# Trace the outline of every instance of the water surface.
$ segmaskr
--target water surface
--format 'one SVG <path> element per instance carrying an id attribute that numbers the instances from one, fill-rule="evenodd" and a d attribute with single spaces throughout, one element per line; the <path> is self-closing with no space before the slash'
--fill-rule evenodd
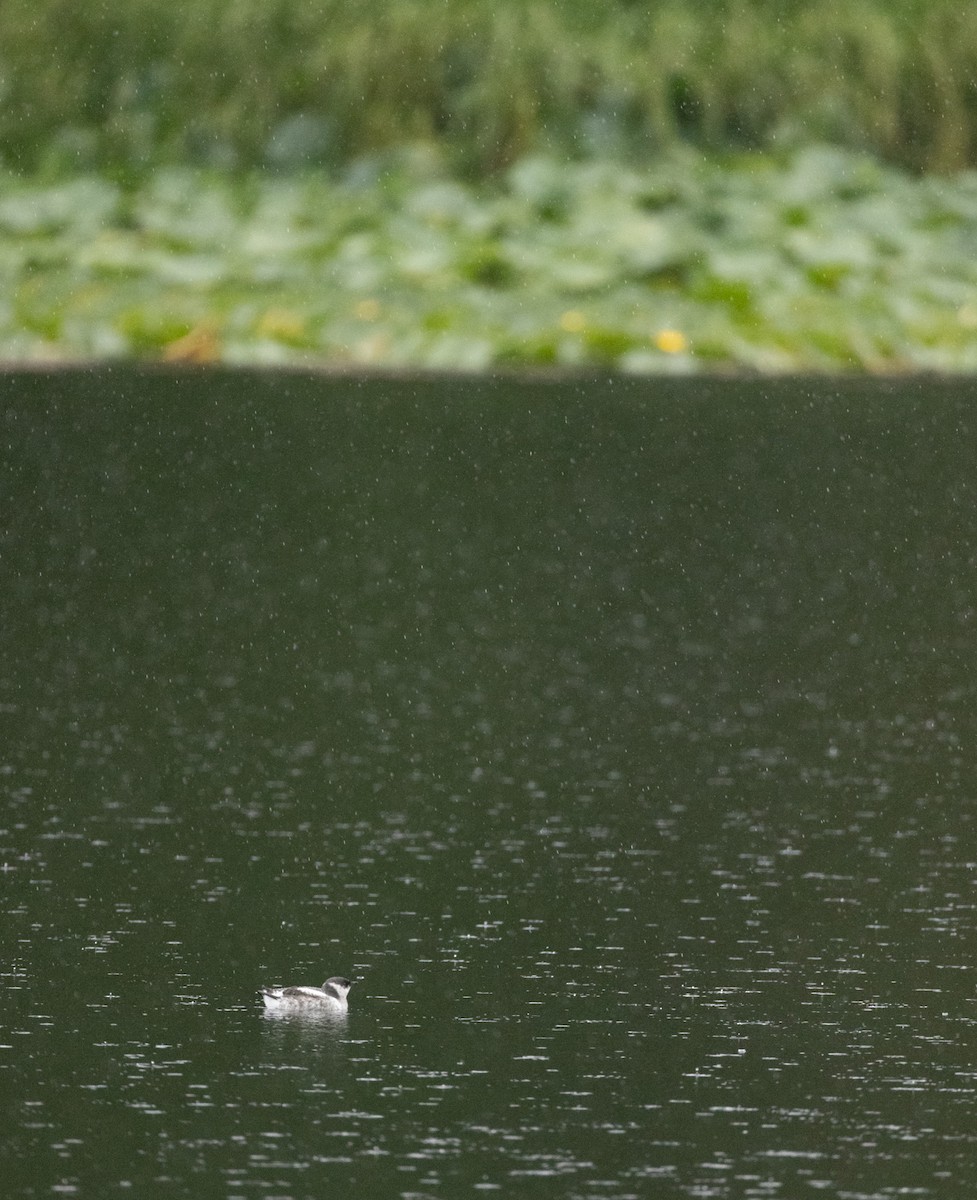
<path id="1" fill-rule="evenodd" d="M 6 1196 L 314 1197 L 333 1191 L 408 1198 L 491 1194 L 575 1197 L 969 1196 L 977 1160 L 975 977 L 974 565 L 977 540 L 970 385 L 353 380 L 235 374 L 157 374 L 115 368 L 88 374 L 4 375 L 0 827 L 4 951 L 0 965 L 0 1085 L 8 1105 L 1 1148 Z M 358 977 L 345 1020 L 267 1017 L 255 994 L 263 982 L 319 982 L 333 972 Z"/>

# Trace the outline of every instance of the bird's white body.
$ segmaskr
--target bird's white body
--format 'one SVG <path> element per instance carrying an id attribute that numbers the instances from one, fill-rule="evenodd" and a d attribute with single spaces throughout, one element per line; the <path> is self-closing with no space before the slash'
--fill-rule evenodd
<path id="1" fill-rule="evenodd" d="M 352 984 L 348 979 L 341 977 L 331 977 L 324 982 L 321 988 L 309 986 L 267 987 L 260 989 L 265 1008 L 275 1011 L 321 1011 L 344 1012 L 348 1010 L 347 996 Z"/>

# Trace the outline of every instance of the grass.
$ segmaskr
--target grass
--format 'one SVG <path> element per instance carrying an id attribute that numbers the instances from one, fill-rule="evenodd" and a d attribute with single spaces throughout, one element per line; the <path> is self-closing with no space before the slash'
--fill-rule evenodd
<path id="1" fill-rule="evenodd" d="M 540 150 L 582 156 L 611 153 L 641 159 L 683 142 L 712 150 L 781 148 L 817 138 L 865 151 L 912 170 L 947 172 L 977 164 L 977 8 L 953 0 L 680 0 L 587 2 L 578 0 L 212 0 L 99 0 L 5 0 L 0 58 L 0 161 L 13 170 L 133 169 L 179 160 L 217 167 L 340 165 L 406 142 L 436 142 L 468 174 L 496 171 Z"/>
<path id="2" fill-rule="evenodd" d="M 257 172 L 235 176 L 181 167 L 161 167 L 126 185 L 84 173 L 48 184 L 0 175 L 0 358 L 45 361 L 124 357 L 173 361 L 473 369 L 552 366 L 637 372 L 714 370 L 827 371 L 975 370 L 977 359 L 977 175 L 916 178 L 860 154 L 816 145 L 780 156 L 740 154 L 717 161 L 679 147 L 643 169 L 605 160 L 571 164 L 550 155 L 529 156 L 486 182 L 463 181 L 429 151 L 360 160 L 342 174 Z"/>

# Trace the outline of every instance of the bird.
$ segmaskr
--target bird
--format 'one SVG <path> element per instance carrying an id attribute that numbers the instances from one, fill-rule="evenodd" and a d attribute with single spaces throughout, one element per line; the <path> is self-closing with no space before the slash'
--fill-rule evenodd
<path id="1" fill-rule="evenodd" d="M 345 977 L 334 976 L 327 979 L 320 988 L 309 986 L 263 987 L 260 992 L 266 1008 L 275 1011 L 328 1011 L 345 1013 L 348 1009 L 347 996 L 353 983 Z"/>

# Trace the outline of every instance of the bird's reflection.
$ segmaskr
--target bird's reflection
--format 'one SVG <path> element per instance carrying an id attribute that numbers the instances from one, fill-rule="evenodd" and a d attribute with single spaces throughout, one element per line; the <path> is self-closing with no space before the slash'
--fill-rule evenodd
<path id="1" fill-rule="evenodd" d="M 308 1009 L 274 1010 L 264 1009 L 260 1015 L 267 1028 L 289 1028 L 299 1030 L 323 1030 L 339 1033 L 344 1033 L 348 1025 L 348 1013 L 344 1011 L 336 1011 L 325 1009 Z"/>

